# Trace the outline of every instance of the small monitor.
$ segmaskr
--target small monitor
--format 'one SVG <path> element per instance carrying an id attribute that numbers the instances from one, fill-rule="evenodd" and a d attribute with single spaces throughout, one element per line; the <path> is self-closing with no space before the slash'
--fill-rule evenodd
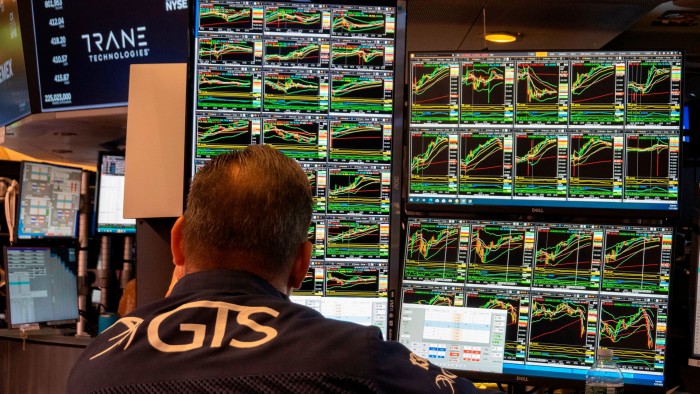
<path id="1" fill-rule="evenodd" d="M 7 313 L 6 320 L 11 327 L 19 327 L 23 325 L 36 324 L 58 325 L 74 322 L 79 319 L 77 275 L 77 253 L 74 247 L 4 247 L 4 259 L 7 276 Z"/>
<path id="2" fill-rule="evenodd" d="M 50 238 L 76 238 L 79 219 L 80 200 L 82 177 L 82 169 L 43 163 L 23 161 L 20 179 L 20 188 L 17 227 L 17 236 L 18 240 Z"/>
<path id="3" fill-rule="evenodd" d="M 97 179 L 95 202 L 95 234 L 131 234 L 136 232 L 136 219 L 128 219 L 123 216 L 125 174 L 125 157 L 123 153 L 101 153 L 99 157 Z"/>

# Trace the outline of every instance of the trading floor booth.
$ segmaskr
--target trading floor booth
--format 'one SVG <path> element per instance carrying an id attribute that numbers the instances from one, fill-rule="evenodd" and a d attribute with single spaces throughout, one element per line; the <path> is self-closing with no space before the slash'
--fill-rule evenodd
<path id="1" fill-rule="evenodd" d="M 675 305 L 686 302 L 676 290 L 690 273 L 686 248 L 685 189 L 683 170 L 684 122 L 685 56 L 680 50 L 593 50 L 445 51 L 438 44 L 428 50 L 406 50 L 406 0 L 308 2 L 298 1 L 193 0 L 188 64 L 133 64 L 130 70 L 124 188 L 124 216 L 135 219 L 137 304 L 163 297 L 173 268 L 169 244 L 170 227 L 183 210 L 189 179 L 216 154 L 264 143 L 296 160 L 307 174 L 313 193 L 313 215 L 308 234 L 313 246 L 311 266 L 301 287 L 291 298 L 332 318 L 380 327 L 386 339 L 401 342 L 418 355 L 473 381 L 498 383 L 502 389 L 522 393 L 529 387 L 581 390 L 599 349 L 613 349 L 628 392 L 663 392 L 682 383 L 678 332 L 684 331 L 684 319 L 673 316 Z M 64 383 L 71 364 L 90 339 L 47 330 L 42 337 L 11 330 L 0 335 L 0 370 L 12 380 L 43 374 L 34 392 L 54 391 Z M 66 268 L 64 289 L 74 286 L 70 256 L 47 245 L 6 247 L 6 265 L 36 253 L 51 261 L 47 269 Z M 9 273 L 9 289 L 25 286 L 29 274 Z M 102 230 L 122 229 L 123 223 L 105 223 Z M 8 392 L 20 392 L 16 383 L 0 384 Z M 103 185 L 114 180 L 101 174 Z"/>

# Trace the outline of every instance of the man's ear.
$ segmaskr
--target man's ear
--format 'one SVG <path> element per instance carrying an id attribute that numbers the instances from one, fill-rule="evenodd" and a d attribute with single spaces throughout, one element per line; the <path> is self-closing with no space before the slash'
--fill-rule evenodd
<path id="1" fill-rule="evenodd" d="M 180 216 L 177 220 L 173 226 L 171 230 L 171 251 L 173 258 L 173 262 L 176 266 L 182 266 L 185 264 L 184 249 L 183 233 L 184 217 Z"/>
<path id="2" fill-rule="evenodd" d="M 313 245 L 308 240 L 300 245 L 289 278 L 288 286 L 293 289 L 298 289 L 306 276 L 310 264 L 312 249 Z"/>
<path id="3" fill-rule="evenodd" d="M 183 217 L 181 216 L 175 223 L 171 230 L 171 252 L 173 256 L 173 262 L 175 266 L 172 275 L 170 284 L 165 296 L 168 297 L 172 291 L 175 285 L 185 274 L 185 261 L 183 249 L 182 231 Z"/>

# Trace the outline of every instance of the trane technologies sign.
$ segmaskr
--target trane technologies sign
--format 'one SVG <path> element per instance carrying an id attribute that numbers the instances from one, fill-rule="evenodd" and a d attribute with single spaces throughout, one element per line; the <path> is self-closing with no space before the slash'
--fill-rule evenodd
<path id="1" fill-rule="evenodd" d="M 118 0 L 97 1 L 77 0 L 66 2 L 59 0 L 33 0 L 36 45 L 40 84 L 42 111 L 53 111 L 66 109 L 93 108 L 125 105 L 128 97 L 128 80 L 130 65 L 140 63 L 183 63 L 187 61 L 189 12 L 187 0 L 162 0 L 158 1 Z"/>

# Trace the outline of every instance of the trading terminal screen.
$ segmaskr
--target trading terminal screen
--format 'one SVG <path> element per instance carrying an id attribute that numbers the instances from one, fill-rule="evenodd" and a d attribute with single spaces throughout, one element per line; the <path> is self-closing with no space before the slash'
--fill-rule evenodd
<path id="1" fill-rule="evenodd" d="M 603 52 L 575 52 L 409 53 L 409 148 L 408 204 L 413 210 L 482 209 L 489 207 L 514 211 L 552 212 L 560 209 L 616 209 L 636 215 L 641 210 L 667 215 L 678 211 L 682 93 L 682 54 L 677 51 Z"/>
<path id="2" fill-rule="evenodd" d="M 135 233 L 136 229 L 136 220 L 132 219 L 124 218 L 123 213 L 124 200 L 125 166 L 125 157 L 121 154 L 101 154 L 99 160 L 99 169 L 97 182 L 96 225 L 96 233 L 101 234 L 122 234 Z"/>
<path id="3" fill-rule="evenodd" d="M 23 161 L 21 171 L 17 231 L 17 239 L 54 238 L 76 238 L 78 228 L 82 177 L 82 169 L 49 164 Z"/>
<path id="4" fill-rule="evenodd" d="M 484 337 L 478 346 L 466 340 L 464 344 L 447 343 L 425 334 L 422 338 L 414 332 L 416 310 L 423 314 L 436 313 L 446 307 L 457 309 L 470 318 L 470 329 L 481 327 L 473 321 L 488 321 L 487 316 L 477 317 L 471 309 L 506 311 L 505 339 L 501 374 L 561 379 L 584 380 L 599 347 L 613 349 L 617 364 L 622 368 L 626 384 L 663 387 L 673 232 L 671 227 L 628 226 L 425 218 L 410 218 L 407 224 L 399 338 L 416 352 L 425 352 L 426 343 L 443 350 L 429 353 L 427 358 L 433 361 L 447 362 L 451 367 L 474 371 L 493 372 L 493 358 L 487 358 L 480 364 L 472 358 L 475 345 L 480 352 L 496 353 L 493 342 Z M 440 326 L 440 318 L 426 318 L 432 326 Z"/>
<path id="5" fill-rule="evenodd" d="M 77 254 L 75 248 L 23 247 L 5 247 L 4 252 L 7 276 L 7 287 L 8 321 L 11 326 L 18 326 L 37 323 L 58 324 L 73 322 L 79 319 L 77 279 Z"/>
<path id="6" fill-rule="evenodd" d="M 213 156 L 253 144 L 268 144 L 299 162 L 307 173 L 313 191 L 314 215 L 308 237 L 314 245 L 311 267 L 300 289 L 294 293 L 292 300 L 316 308 L 326 316 L 379 326 L 387 337 L 392 144 L 395 82 L 394 76 L 397 65 L 397 30 L 401 22 L 396 1 L 369 1 L 359 4 L 265 1 L 200 0 L 196 2 L 193 79 L 195 88 L 192 112 L 192 173 L 201 167 Z"/>

